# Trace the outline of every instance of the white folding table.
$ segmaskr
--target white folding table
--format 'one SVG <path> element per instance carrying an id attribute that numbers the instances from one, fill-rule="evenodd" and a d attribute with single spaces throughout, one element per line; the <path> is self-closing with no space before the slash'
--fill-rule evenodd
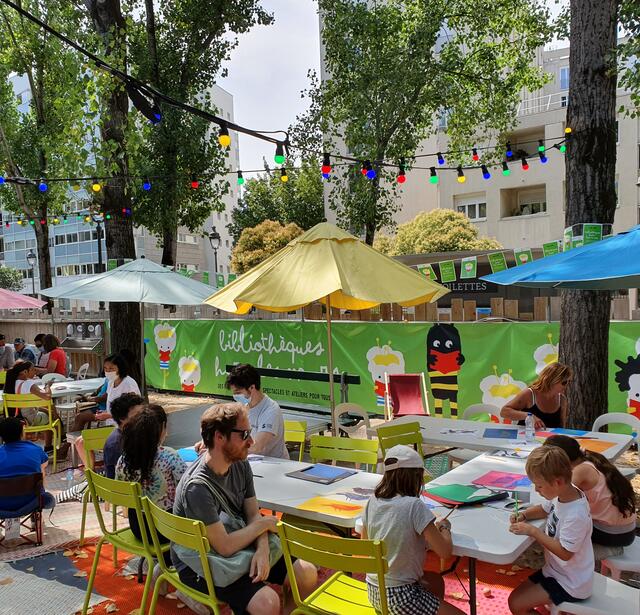
<path id="1" fill-rule="evenodd" d="M 527 444 L 524 440 L 524 427 L 515 425 L 432 417 L 432 416 L 411 415 L 396 418 L 384 425 L 396 425 L 417 422 L 420 426 L 424 444 L 430 445 L 463 448 L 481 451 L 491 451 L 497 449 L 513 450 L 518 449 L 531 449 L 540 443 Z M 614 461 L 632 445 L 633 439 L 631 435 L 599 432 L 587 432 L 585 437 L 613 442 L 614 446 L 601 453 L 610 460 Z M 484 429 L 506 429 L 513 430 L 513 439 L 483 437 Z M 369 429 L 370 434 L 376 435 L 376 429 Z"/>

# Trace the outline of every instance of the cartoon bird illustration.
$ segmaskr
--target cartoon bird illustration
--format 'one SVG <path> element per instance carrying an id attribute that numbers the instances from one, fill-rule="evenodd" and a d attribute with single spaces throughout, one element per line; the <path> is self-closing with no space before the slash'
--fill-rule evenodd
<path id="1" fill-rule="evenodd" d="M 195 388 L 199 383 L 201 379 L 201 371 L 200 362 L 193 355 L 181 357 L 178 363 L 179 374 L 182 390 L 186 392 L 195 392 Z"/>
<path id="2" fill-rule="evenodd" d="M 457 418 L 458 402 L 458 375 L 465 358 L 462 352 L 460 335 L 455 326 L 451 324 L 436 323 L 430 329 L 427 336 L 427 364 L 436 415 L 442 416 L 444 401 L 448 399 L 452 418 Z"/>
<path id="3" fill-rule="evenodd" d="M 154 336 L 159 355 L 159 366 L 163 374 L 163 388 L 166 388 L 166 380 L 169 368 L 171 357 L 171 353 L 176 347 L 177 340 L 175 328 L 167 322 L 154 326 Z"/>
<path id="4" fill-rule="evenodd" d="M 378 339 L 378 345 L 371 347 L 368 351 L 366 357 L 368 361 L 368 369 L 370 373 L 374 384 L 373 389 L 376 396 L 376 404 L 381 407 L 385 405 L 385 373 L 390 374 L 401 374 L 405 373 L 405 362 L 403 354 L 398 351 L 394 351 L 388 343 L 380 347 Z"/>
<path id="5" fill-rule="evenodd" d="M 627 361 L 615 360 L 615 364 L 621 369 L 615 374 L 615 379 L 618 384 L 619 391 L 627 392 L 627 412 L 640 419 L 640 338 L 636 344 L 636 357 L 628 356 Z"/>

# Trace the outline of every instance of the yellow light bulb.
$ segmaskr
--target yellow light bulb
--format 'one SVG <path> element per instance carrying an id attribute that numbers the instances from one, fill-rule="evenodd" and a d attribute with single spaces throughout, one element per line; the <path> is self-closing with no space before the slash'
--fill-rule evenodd
<path id="1" fill-rule="evenodd" d="M 98 191 L 99 193 L 101 189 L 101 185 L 98 182 L 94 182 L 92 185 L 92 190 L 97 193 Z"/>
<path id="2" fill-rule="evenodd" d="M 287 183 L 289 179 L 287 175 L 282 175 L 281 177 L 281 181 Z"/>
<path id="3" fill-rule="evenodd" d="M 229 147 L 231 142 L 231 139 L 229 134 L 220 134 L 218 137 L 219 144 L 223 147 Z"/>
<path id="4" fill-rule="evenodd" d="M 466 176 L 462 175 L 463 176 L 458 176 L 457 180 L 459 184 L 460 183 L 465 183 L 466 179 Z"/>

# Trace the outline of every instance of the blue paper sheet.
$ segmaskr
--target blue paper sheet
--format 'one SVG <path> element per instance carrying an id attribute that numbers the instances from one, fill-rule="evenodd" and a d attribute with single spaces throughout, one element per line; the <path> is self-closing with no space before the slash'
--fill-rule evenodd
<path id="1" fill-rule="evenodd" d="M 189 447 L 191 448 L 182 448 L 177 451 L 181 458 L 187 463 L 197 461 L 198 455 L 195 450 L 196 449 Z"/>
<path id="2" fill-rule="evenodd" d="M 341 467 L 320 464 L 316 464 L 303 471 L 306 475 L 324 479 L 332 479 L 355 472 Z"/>
<path id="3" fill-rule="evenodd" d="M 518 429 L 486 428 L 484 431 L 483 436 L 485 438 L 496 438 L 518 440 Z"/>
<path id="4" fill-rule="evenodd" d="M 553 428 L 549 430 L 555 434 L 570 436 L 583 436 L 589 433 L 588 431 L 560 428 Z"/>

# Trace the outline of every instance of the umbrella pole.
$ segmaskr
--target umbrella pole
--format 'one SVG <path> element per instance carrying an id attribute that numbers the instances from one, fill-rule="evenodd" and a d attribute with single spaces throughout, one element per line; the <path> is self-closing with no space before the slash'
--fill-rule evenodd
<path id="1" fill-rule="evenodd" d="M 147 394 L 146 385 L 145 362 L 145 353 L 144 330 L 144 303 L 139 303 L 140 311 L 140 339 L 141 361 L 141 387 L 142 395 L 146 398 Z"/>
<path id="2" fill-rule="evenodd" d="M 334 383 L 333 367 L 332 344 L 331 313 L 331 306 L 330 295 L 327 295 L 326 300 L 326 315 L 327 325 L 328 347 L 328 364 L 330 404 L 332 424 L 332 431 L 334 436 L 338 436 L 337 422 L 337 418 L 335 414 Z"/>

